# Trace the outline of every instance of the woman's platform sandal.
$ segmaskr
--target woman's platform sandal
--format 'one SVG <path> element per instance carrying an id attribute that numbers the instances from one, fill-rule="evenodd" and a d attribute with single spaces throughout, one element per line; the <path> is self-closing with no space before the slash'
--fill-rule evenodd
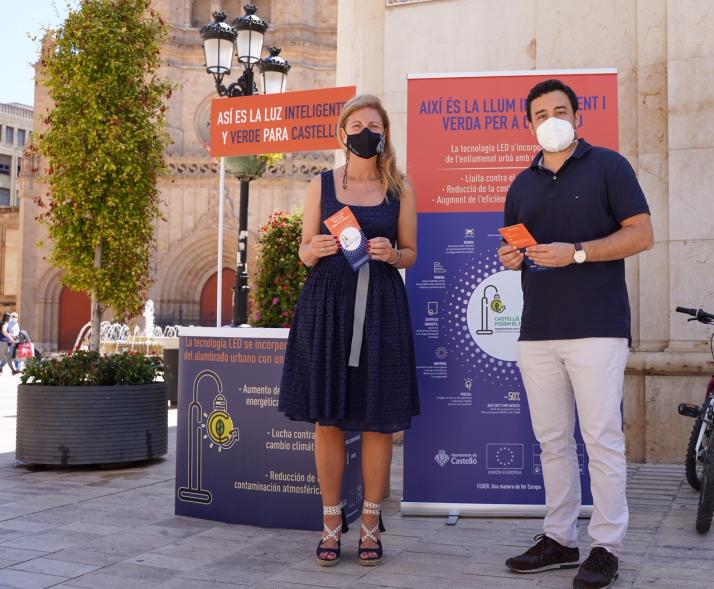
<path id="1" fill-rule="evenodd" d="M 358 552 L 360 566 L 376 566 L 382 562 L 383 550 L 381 540 L 374 535 L 376 531 L 384 532 L 385 530 L 381 515 L 381 505 L 379 504 L 364 500 L 362 514 L 379 515 L 379 520 L 378 524 L 371 528 L 367 528 L 362 522 L 361 529 L 363 534 L 360 538 Z M 367 537 L 378 545 L 375 547 L 362 547 L 362 543 Z M 373 552 L 377 556 L 370 556 Z"/>
<path id="2" fill-rule="evenodd" d="M 341 556 L 341 539 L 337 532 L 344 533 L 348 532 L 348 527 L 344 511 L 340 505 L 335 506 L 323 506 L 323 515 L 341 515 L 342 519 L 341 524 L 334 529 L 330 529 L 327 525 L 323 523 L 325 535 L 321 539 L 316 550 L 317 565 L 328 567 L 337 565 Z M 323 547 L 323 544 L 330 539 L 336 540 L 337 544 L 337 548 L 331 548 Z"/>

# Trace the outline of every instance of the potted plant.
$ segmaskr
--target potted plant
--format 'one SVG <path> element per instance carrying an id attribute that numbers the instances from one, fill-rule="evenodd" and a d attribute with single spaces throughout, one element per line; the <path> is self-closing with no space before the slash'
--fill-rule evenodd
<path id="1" fill-rule="evenodd" d="M 95 351 L 80 351 L 69 355 L 46 359 L 33 359 L 29 361 L 18 385 L 16 459 L 26 463 L 64 466 L 125 463 L 156 458 L 167 453 L 167 391 L 165 382 L 154 382 L 164 373 L 160 358 L 133 352 L 103 355 Z"/>
<path id="2" fill-rule="evenodd" d="M 283 159 L 283 155 L 272 153 L 268 154 L 239 156 L 226 157 L 225 162 L 226 170 L 240 179 L 247 180 L 252 180 L 261 177 L 268 167 L 277 165 L 279 161 Z"/>
<path id="3" fill-rule="evenodd" d="M 259 245 L 256 276 L 253 293 L 254 313 L 252 325 L 263 327 L 290 327 L 298 297 L 305 281 L 308 270 L 297 255 L 302 233 L 302 213 L 289 214 L 282 211 L 273 211 L 267 223 L 259 227 Z"/>
<path id="4" fill-rule="evenodd" d="M 48 261 L 61 272 L 62 285 L 90 295 L 92 330 L 90 348 L 98 351 L 101 318 L 105 309 L 111 309 L 115 318 L 125 320 L 140 313 L 146 301 L 156 240 L 154 235 L 155 221 L 162 218 L 159 179 L 165 171 L 164 150 L 170 143 L 166 115 L 173 86 L 162 74 L 161 44 L 168 34 L 168 26 L 147 0 L 81 0 L 57 29 L 48 31 L 39 62 L 41 78 L 52 102 L 31 148 L 47 159 L 42 165 L 48 193 L 34 198 L 39 210 L 38 219 L 46 225 L 51 243 Z"/>

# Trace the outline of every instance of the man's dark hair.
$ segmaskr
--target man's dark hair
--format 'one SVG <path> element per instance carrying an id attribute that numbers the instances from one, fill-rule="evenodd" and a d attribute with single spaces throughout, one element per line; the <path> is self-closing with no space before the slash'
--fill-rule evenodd
<path id="1" fill-rule="evenodd" d="M 526 108 L 528 121 L 532 123 L 531 108 L 531 103 L 536 99 L 548 93 L 555 91 L 561 91 L 566 94 L 571 104 L 574 114 L 578 109 L 578 103 L 577 96 L 573 90 L 568 86 L 564 84 L 558 79 L 548 79 L 537 84 L 531 89 L 527 97 Z"/>

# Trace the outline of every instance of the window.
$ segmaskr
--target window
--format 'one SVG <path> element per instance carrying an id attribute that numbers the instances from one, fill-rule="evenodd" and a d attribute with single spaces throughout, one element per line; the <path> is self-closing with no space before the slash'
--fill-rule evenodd
<path id="1" fill-rule="evenodd" d="M 6 175 L 10 175 L 11 166 L 12 162 L 11 156 L 7 155 L 0 155 L 0 174 Z"/>
<path id="2" fill-rule="evenodd" d="M 14 128 L 9 126 L 6 127 L 5 139 L 5 143 L 10 145 L 14 144 Z"/>
<path id="3" fill-rule="evenodd" d="M 26 131 L 23 129 L 18 129 L 17 134 L 17 142 L 18 146 L 24 146 L 25 144 L 25 139 Z"/>
<path id="4" fill-rule="evenodd" d="M 10 189 L 4 188 L 0 188 L 0 206 L 6 206 L 4 207 L 10 206 Z"/>

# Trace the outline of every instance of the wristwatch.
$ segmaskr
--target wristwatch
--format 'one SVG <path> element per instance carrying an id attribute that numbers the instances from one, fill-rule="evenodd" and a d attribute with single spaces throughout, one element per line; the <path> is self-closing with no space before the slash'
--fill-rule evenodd
<path id="1" fill-rule="evenodd" d="M 574 243 L 575 250 L 573 255 L 573 259 L 575 263 L 580 264 L 585 263 L 587 255 L 580 242 Z"/>

